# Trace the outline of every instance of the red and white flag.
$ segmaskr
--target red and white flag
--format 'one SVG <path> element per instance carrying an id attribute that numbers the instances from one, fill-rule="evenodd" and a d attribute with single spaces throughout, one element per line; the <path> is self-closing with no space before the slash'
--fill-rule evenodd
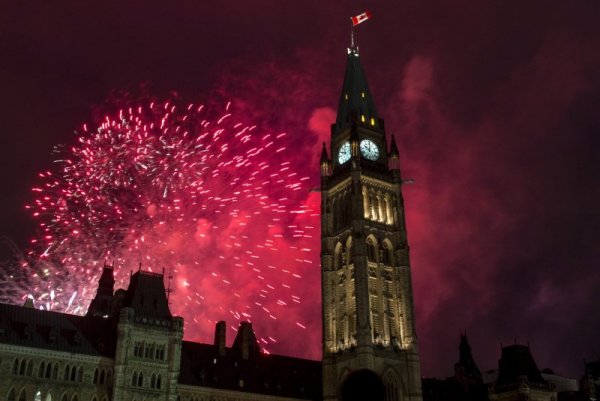
<path id="1" fill-rule="evenodd" d="M 364 22 L 372 17 L 372 13 L 369 11 L 365 11 L 365 12 L 359 15 L 352 17 L 351 18 L 353 26 L 355 26 L 363 22 Z"/>

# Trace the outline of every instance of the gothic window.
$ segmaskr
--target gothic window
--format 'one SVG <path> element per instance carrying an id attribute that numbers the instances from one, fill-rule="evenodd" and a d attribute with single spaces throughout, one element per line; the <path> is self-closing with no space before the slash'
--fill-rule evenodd
<path id="1" fill-rule="evenodd" d="M 156 377 L 154 373 L 151 375 L 150 384 L 150 388 L 155 388 L 156 381 Z"/>
<path id="2" fill-rule="evenodd" d="M 47 378 L 51 378 L 52 374 L 52 367 L 51 363 L 48 363 L 46 367 L 45 376 Z"/>
<path id="3" fill-rule="evenodd" d="M 396 376 L 391 369 L 383 375 L 383 380 L 385 388 L 385 401 L 400 401 L 400 394 L 398 386 L 398 380 Z"/>
<path id="4" fill-rule="evenodd" d="M 67 395 L 65 394 L 64 393 L 61 399 L 61 401 L 67 401 Z"/>
<path id="5" fill-rule="evenodd" d="M 162 375 L 158 374 L 156 382 L 156 387 L 157 389 L 161 389 L 161 376 Z"/>
<path id="6" fill-rule="evenodd" d="M 19 398 L 19 400 L 17 401 L 27 401 L 27 397 L 26 390 L 23 388 L 20 393 Z"/>
<path id="7" fill-rule="evenodd" d="M 131 385 L 134 386 L 138 385 L 137 384 L 137 380 L 139 378 L 137 377 L 137 373 L 134 371 L 132 375 Z"/>
<path id="8" fill-rule="evenodd" d="M 143 378 L 143 374 L 141 371 L 138 376 L 138 381 L 137 383 L 138 387 L 143 387 L 143 382 L 144 382 Z"/>
<path id="9" fill-rule="evenodd" d="M 377 247 L 374 240 L 370 237 L 367 241 L 367 253 L 368 261 L 373 262 L 377 262 Z"/>
<path id="10" fill-rule="evenodd" d="M 71 370 L 71 374 L 70 379 L 72 381 L 76 381 L 76 377 L 77 371 L 75 366 L 73 366 Z"/>
<path id="11" fill-rule="evenodd" d="M 389 266 L 393 266 L 393 250 L 389 242 L 386 239 L 383 244 L 383 249 L 382 256 L 383 260 L 382 261 L 385 265 Z"/>
<path id="12" fill-rule="evenodd" d="M 63 376 L 63 380 L 67 381 L 68 379 L 69 381 L 69 376 L 70 368 L 68 364 L 67 366 L 65 366 L 64 374 Z"/>
<path id="13" fill-rule="evenodd" d="M 7 397 L 7 401 L 16 401 L 16 396 L 14 388 L 11 388 L 9 392 L 8 393 Z"/>
<path id="14" fill-rule="evenodd" d="M 78 401 L 78 398 L 76 394 L 74 395 L 73 396 L 73 397 L 71 401 Z"/>
<path id="15" fill-rule="evenodd" d="M 27 364 L 27 376 L 32 376 L 33 374 L 33 363 L 30 359 Z"/>
<path id="16" fill-rule="evenodd" d="M 45 371 L 45 363 L 42 361 L 39 368 L 39 377 L 42 378 L 44 377 Z"/>
<path id="17" fill-rule="evenodd" d="M 100 384 L 105 384 L 105 371 L 103 368 L 100 372 L 100 374 L 99 378 Z"/>
<path id="18" fill-rule="evenodd" d="M 25 375 L 26 367 L 26 362 L 24 359 L 20 361 L 19 371 L 19 375 Z"/>

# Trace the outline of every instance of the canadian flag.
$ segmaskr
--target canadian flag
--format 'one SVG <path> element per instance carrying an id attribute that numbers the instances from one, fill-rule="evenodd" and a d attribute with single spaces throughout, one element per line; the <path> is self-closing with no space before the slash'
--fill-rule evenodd
<path id="1" fill-rule="evenodd" d="M 371 18 L 372 17 L 372 13 L 369 11 L 365 11 L 365 12 L 359 15 L 352 17 L 351 18 L 353 26 L 355 26 Z"/>

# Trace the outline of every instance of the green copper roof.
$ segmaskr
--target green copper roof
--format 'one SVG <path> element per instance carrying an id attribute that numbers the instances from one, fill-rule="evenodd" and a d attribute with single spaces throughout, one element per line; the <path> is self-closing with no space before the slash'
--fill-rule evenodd
<path id="1" fill-rule="evenodd" d="M 351 121 L 350 116 L 353 110 L 357 111 L 357 116 L 359 122 L 363 115 L 366 123 L 369 124 L 372 117 L 376 122 L 378 118 L 374 102 L 365 77 L 360 61 L 357 49 L 350 49 L 348 55 L 347 62 L 336 122 L 336 128 L 341 129 Z"/>

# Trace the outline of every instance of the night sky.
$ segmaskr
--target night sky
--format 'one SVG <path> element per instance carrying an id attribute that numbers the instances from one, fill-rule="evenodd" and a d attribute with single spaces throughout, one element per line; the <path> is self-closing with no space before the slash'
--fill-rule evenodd
<path id="1" fill-rule="evenodd" d="M 117 91 L 148 91 L 158 97 L 174 95 L 192 100 L 220 95 L 231 100 L 238 111 L 276 131 L 286 131 L 292 138 L 297 156 L 307 160 L 302 173 L 311 176 L 310 185 L 318 186 L 320 142 L 327 139 L 339 96 L 349 38 L 349 17 L 370 9 L 374 18 L 358 27 L 357 36 L 363 65 L 380 115 L 385 119 L 388 135 L 395 134 L 400 149 L 403 175 L 416 181 L 404 189 L 420 349 L 424 376 L 449 376 L 458 357 L 459 332 L 467 331 L 480 370 L 497 367 L 500 344 L 529 343 L 540 368 L 550 367 L 560 374 L 580 377 L 584 359 L 599 358 L 600 308 L 598 261 L 600 132 L 600 4 L 593 0 L 512 2 L 469 0 L 445 2 L 427 0 L 401 1 L 115 1 L 96 2 L 2 1 L 0 7 L 0 235 L 25 249 L 37 226 L 23 206 L 32 199 L 31 188 L 38 172 L 52 167 L 52 146 L 74 143 L 74 132 Z M 308 324 L 309 337 L 290 322 L 288 332 L 281 335 L 277 352 L 300 355 L 298 343 L 307 339 L 305 357 L 320 358 L 320 306 L 317 301 L 305 303 L 299 312 Z M 305 297 L 320 298 L 318 262 L 303 280 Z M 313 260 L 318 261 L 319 235 L 312 240 Z M 304 200 L 316 205 L 314 192 Z"/>

